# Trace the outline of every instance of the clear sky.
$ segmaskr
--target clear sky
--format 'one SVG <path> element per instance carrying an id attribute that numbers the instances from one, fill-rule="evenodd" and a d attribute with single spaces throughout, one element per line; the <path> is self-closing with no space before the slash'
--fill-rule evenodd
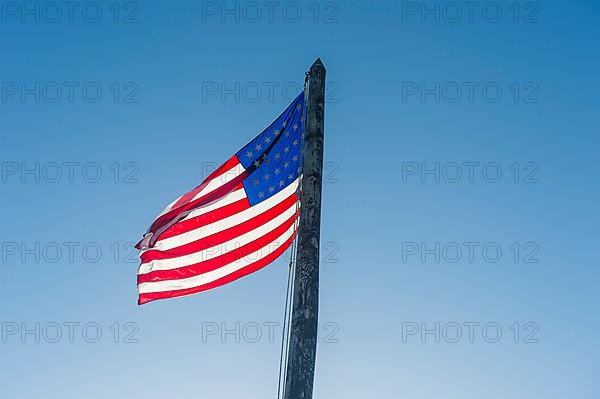
<path id="1" fill-rule="evenodd" d="M 165 204 L 194 186 L 277 117 L 297 93 L 312 62 L 320 56 L 328 70 L 322 241 L 320 329 L 315 398 L 545 398 L 597 398 L 600 394 L 598 227 L 598 176 L 600 5 L 595 0 L 512 2 L 309 1 L 285 2 L 82 2 L 77 5 L 46 2 L 2 2 L 0 14 L 1 254 L 0 398 L 86 399 L 223 397 L 272 398 L 276 395 L 281 327 L 273 324 L 282 322 L 287 271 L 285 259 L 230 285 L 194 296 L 138 306 L 135 279 L 137 262 L 131 248 Z"/>

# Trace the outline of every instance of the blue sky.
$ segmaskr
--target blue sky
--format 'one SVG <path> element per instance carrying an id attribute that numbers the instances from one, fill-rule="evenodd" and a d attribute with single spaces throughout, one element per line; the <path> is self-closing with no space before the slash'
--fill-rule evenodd
<path id="1" fill-rule="evenodd" d="M 268 326 L 282 321 L 287 272 L 285 258 L 231 285 L 194 296 L 137 307 L 135 279 L 137 265 L 131 249 L 157 213 L 176 196 L 197 185 L 213 169 L 266 127 L 293 99 L 315 57 L 321 57 L 328 73 L 322 243 L 320 334 L 314 397 L 377 398 L 596 398 L 600 392 L 598 263 L 594 254 L 598 239 L 597 175 L 600 6 L 596 1 L 481 2 L 472 9 L 454 2 L 277 2 L 270 8 L 262 2 L 84 2 L 74 10 L 48 2 L 2 3 L 0 19 L 0 101 L 2 222 L 0 380 L 2 397 L 85 398 L 275 397 L 281 329 L 270 339 Z"/>

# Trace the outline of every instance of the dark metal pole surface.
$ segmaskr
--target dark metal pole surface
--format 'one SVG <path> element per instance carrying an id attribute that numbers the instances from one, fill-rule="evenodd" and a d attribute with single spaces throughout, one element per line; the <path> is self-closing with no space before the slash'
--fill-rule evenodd
<path id="1" fill-rule="evenodd" d="M 305 129 L 303 175 L 302 183 L 301 212 L 298 237 L 295 277 L 293 292 L 293 303 L 285 391 L 285 399 L 312 399 L 316 354 L 318 326 L 319 272 L 320 227 L 324 130 L 325 81 L 326 70 L 319 58 L 309 70 L 306 124 Z"/>

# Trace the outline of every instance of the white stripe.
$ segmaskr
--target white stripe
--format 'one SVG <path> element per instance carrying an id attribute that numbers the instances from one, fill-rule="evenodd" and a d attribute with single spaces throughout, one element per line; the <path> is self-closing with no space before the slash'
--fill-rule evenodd
<path id="1" fill-rule="evenodd" d="M 216 177 L 212 180 L 199 192 L 195 195 L 191 201 L 195 200 L 213 191 L 231 181 L 237 177 L 245 171 L 243 165 L 238 163 L 237 165 L 231 168 L 222 174 Z"/>
<path id="2" fill-rule="evenodd" d="M 196 287 L 213 282 L 248 266 L 268 256 L 287 241 L 294 234 L 295 223 L 283 234 L 276 240 L 251 254 L 226 265 L 218 269 L 202 274 L 184 279 L 142 283 L 138 285 L 139 294 L 145 294 L 155 292 L 162 292 Z"/>
<path id="3" fill-rule="evenodd" d="M 181 220 L 187 220 L 218 209 L 225 206 L 246 198 L 245 190 L 242 188 L 228 194 L 216 201 L 197 209 Z M 180 235 L 157 241 L 153 248 L 140 249 L 139 256 L 148 251 L 156 249 L 159 250 L 164 250 L 169 248 L 164 245 L 172 239 L 182 236 L 183 234 Z M 173 245 L 174 248 L 179 245 Z"/>
<path id="4" fill-rule="evenodd" d="M 231 192 L 215 201 L 197 209 L 196 209 L 183 219 L 184 220 L 192 219 L 206 213 L 211 212 L 227 205 L 229 205 L 242 199 L 247 198 L 244 188 L 242 188 L 235 191 Z"/>
<path id="5" fill-rule="evenodd" d="M 239 163 L 222 174 L 216 177 L 212 180 L 198 193 L 189 201 L 192 201 L 215 190 L 225 184 L 232 180 L 238 176 L 245 171 L 245 168 Z M 181 195 L 167 206 L 155 219 L 155 220 L 168 212 L 172 210 L 173 206 L 184 196 Z"/>
<path id="6" fill-rule="evenodd" d="M 277 205 L 294 193 L 298 187 L 299 181 L 298 179 L 291 184 L 268 199 L 238 213 L 218 221 L 178 235 L 160 240 L 156 244 L 153 249 L 164 251 L 168 250 L 190 243 L 219 232 L 244 222 L 265 212 Z M 216 209 L 223 205 L 216 206 L 221 202 L 220 200 L 210 205 Z"/>
<path id="7" fill-rule="evenodd" d="M 169 270 L 187 266 L 206 261 L 228 253 L 237 248 L 251 243 L 267 234 L 282 224 L 296 213 L 299 203 L 294 203 L 285 211 L 268 222 L 250 231 L 221 244 L 215 245 L 204 250 L 181 256 L 167 259 L 154 260 L 140 265 L 139 274 L 145 274 L 153 271 L 162 270 Z"/>

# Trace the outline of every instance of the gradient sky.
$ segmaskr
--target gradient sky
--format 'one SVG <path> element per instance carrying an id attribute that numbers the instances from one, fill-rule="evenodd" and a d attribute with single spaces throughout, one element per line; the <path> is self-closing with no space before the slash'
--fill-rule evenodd
<path id="1" fill-rule="evenodd" d="M 46 2 L 26 2 L 31 14 L 18 2 L 2 2 L 0 20 L 0 126 L 2 271 L 0 365 L 0 397 L 62 399 L 233 397 L 275 398 L 281 333 L 270 343 L 264 323 L 282 322 L 287 272 L 285 259 L 233 284 L 194 296 L 136 306 L 136 262 L 130 248 L 166 204 L 195 185 L 271 122 L 291 102 L 315 57 L 322 57 L 328 76 L 322 242 L 320 334 L 314 398 L 499 398 L 590 399 L 600 396 L 600 340 L 598 246 L 598 145 L 600 70 L 600 4 L 594 0 L 521 2 L 480 2 L 471 15 L 461 2 L 403 2 L 391 1 L 279 2 L 271 10 L 262 3 L 171 1 L 81 3 L 72 13 Z M 235 334 L 202 336 L 208 325 L 234 329 L 236 323 L 248 327 L 237 344 Z M 262 338 L 253 344 L 248 338 L 254 322 L 262 326 Z M 485 324 L 501 327 L 502 336 L 493 344 L 494 331 L 481 335 Z M 94 330 L 80 331 L 85 324 L 102 328 L 102 336 L 94 344 Z M 434 333 L 421 336 L 421 328 L 433 329 L 440 323 L 439 344 Z M 479 323 L 471 343 L 465 323 Z M 71 343 L 65 323 L 78 323 Z M 476 243 L 472 262 L 463 243 Z M 56 323 L 64 334 L 52 344 Z M 462 337 L 453 343 L 456 325 L 462 326 Z M 503 253 L 495 263 L 493 250 L 499 247 Z M 402 334 L 416 325 L 420 330 L 414 335 Z M 434 254 L 421 256 L 421 243 Z M 464 251 L 454 263 L 456 244 Z M 470 182 L 467 164 L 476 169 Z M 463 175 L 454 180 L 457 164 Z M 66 245 L 75 247 L 70 260 Z"/>

